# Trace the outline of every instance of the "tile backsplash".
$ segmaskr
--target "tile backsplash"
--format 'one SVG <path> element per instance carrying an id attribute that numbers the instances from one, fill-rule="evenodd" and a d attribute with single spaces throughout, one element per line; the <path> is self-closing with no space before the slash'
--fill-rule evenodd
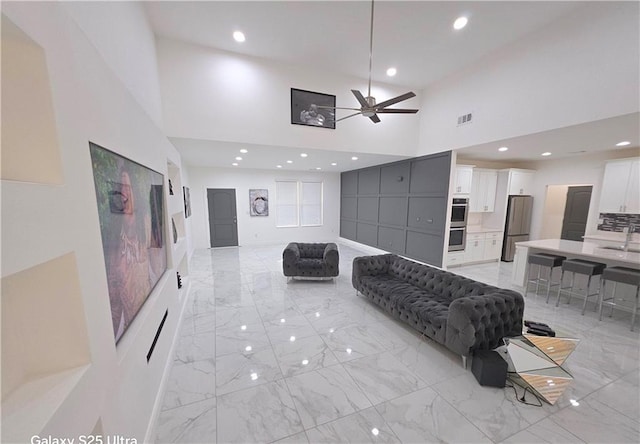
<path id="1" fill-rule="evenodd" d="M 627 227 L 632 223 L 635 227 L 634 233 L 640 233 L 640 214 L 628 214 L 606 213 L 600 213 L 598 223 L 597 229 L 601 231 L 618 232 L 623 232 L 623 229 Z"/>

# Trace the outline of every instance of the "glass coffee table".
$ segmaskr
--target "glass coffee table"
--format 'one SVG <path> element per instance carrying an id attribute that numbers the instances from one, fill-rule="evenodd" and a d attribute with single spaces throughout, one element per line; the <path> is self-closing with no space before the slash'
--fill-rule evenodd
<path id="1" fill-rule="evenodd" d="M 534 391 L 536 395 L 553 405 L 569 386 L 573 378 L 562 366 L 566 360 L 579 343 L 579 339 L 526 335 L 514 338 L 505 338 L 506 346 L 500 347 L 499 353 L 507 362 L 510 375 L 517 383 Z"/>

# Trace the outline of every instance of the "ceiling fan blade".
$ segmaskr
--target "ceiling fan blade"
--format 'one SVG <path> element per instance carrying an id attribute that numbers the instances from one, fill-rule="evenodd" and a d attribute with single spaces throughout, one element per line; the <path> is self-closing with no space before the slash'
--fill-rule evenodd
<path id="1" fill-rule="evenodd" d="M 384 109 L 376 110 L 377 113 L 405 113 L 407 114 L 414 113 L 414 114 L 418 112 L 418 109 L 400 109 L 386 108 Z"/>
<path id="2" fill-rule="evenodd" d="M 367 108 L 370 106 L 368 102 L 367 102 L 365 98 L 360 91 L 351 89 L 353 90 L 351 90 L 354 95 L 363 108 Z"/>
<path id="3" fill-rule="evenodd" d="M 379 117 L 375 114 L 373 114 L 373 115 L 369 117 L 374 123 L 379 123 L 380 121 Z"/>
<path id="4" fill-rule="evenodd" d="M 327 106 L 317 105 L 316 104 L 317 108 L 324 109 L 340 109 L 347 110 L 360 111 L 360 108 L 342 107 L 337 107 Z"/>
<path id="5" fill-rule="evenodd" d="M 415 93 L 411 92 L 409 92 L 404 94 L 380 103 L 376 104 L 375 108 L 380 109 L 408 99 L 414 97 L 415 97 Z"/>
<path id="6" fill-rule="evenodd" d="M 357 112 L 357 113 L 352 114 L 341 118 L 334 121 L 337 122 L 338 122 L 354 116 L 361 114 L 361 112 Z"/>

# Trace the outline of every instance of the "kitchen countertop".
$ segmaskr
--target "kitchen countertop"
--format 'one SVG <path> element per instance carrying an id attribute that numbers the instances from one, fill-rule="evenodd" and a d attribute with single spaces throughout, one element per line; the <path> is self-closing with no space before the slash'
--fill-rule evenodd
<path id="1" fill-rule="evenodd" d="M 619 251 L 602 248 L 602 246 L 592 242 L 582 242 L 558 239 L 546 239 L 540 240 L 518 242 L 515 246 L 519 246 L 559 253 L 569 256 L 574 255 L 599 259 L 603 261 L 612 261 L 623 264 L 632 268 L 640 268 L 640 253 Z"/>

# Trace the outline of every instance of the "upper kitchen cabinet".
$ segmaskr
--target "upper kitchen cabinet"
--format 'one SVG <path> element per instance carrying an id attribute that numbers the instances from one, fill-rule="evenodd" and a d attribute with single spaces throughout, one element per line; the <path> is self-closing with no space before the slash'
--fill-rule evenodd
<path id="1" fill-rule="evenodd" d="M 467 195 L 471 193 L 472 187 L 472 179 L 474 170 L 472 166 L 462 165 L 457 165 L 455 171 L 455 176 L 454 195 Z"/>
<path id="2" fill-rule="evenodd" d="M 473 176 L 469 201 L 470 212 L 493 212 L 495 208 L 496 194 L 498 174 L 497 170 L 481 169 L 475 169 L 473 172 Z"/>
<path id="3" fill-rule="evenodd" d="M 603 181 L 600 202 L 600 213 L 627 213 L 636 214 L 640 213 L 640 158 L 610 161 L 606 163 Z"/>
<path id="4" fill-rule="evenodd" d="M 535 171 L 529 170 L 511 169 L 509 172 L 509 178 L 508 195 L 529 195 L 533 194 L 533 182 Z"/>

